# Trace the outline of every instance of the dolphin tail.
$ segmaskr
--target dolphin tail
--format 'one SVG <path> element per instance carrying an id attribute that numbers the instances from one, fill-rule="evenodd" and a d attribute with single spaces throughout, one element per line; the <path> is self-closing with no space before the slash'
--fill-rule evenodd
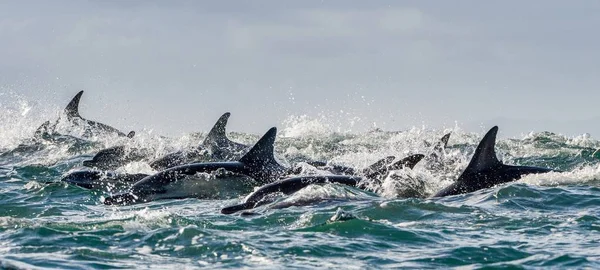
<path id="1" fill-rule="evenodd" d="M 78 92 L 69 103 L 65 109 L 64 111 L 66 115 L 69 119 L 72 118 L 81 118 L 81 117 L 78 110 L 79 108 L 79 102 L 82 95 L 84 91 L 83 90 L 79 92 Z"/>
<path id="2" fill-rule="evenodd" d="M 249 152 L 244 155 L 239 161 L 247 166 L 249 170 L 250 176 L 260 181 L 269 180 L 276 178 L 283 174 L 287 170 L 274 158 L 274 143 L 276 138 L 277 128 L 273 127 L 267 131 L 263 137 L 251 148 Z"/>

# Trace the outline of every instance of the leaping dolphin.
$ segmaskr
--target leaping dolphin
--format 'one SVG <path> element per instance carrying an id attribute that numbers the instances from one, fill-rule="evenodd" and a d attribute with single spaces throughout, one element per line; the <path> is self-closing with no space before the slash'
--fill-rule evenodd
<path id="1" fill-rule="evenodd" d="M 79 103 L 82 95 L 84 91 L 79 91 L 75 96 L 69 103 L 64 110 L 64 114 L 69 122 L 75 125 L 83 123 L 86 127 L 86 132 L 94 136 L 101 132 L 105 133 L 114 134 L 120 136 L 132 138 L 135 134 L 134 130 L 126 134 L 112 127 L 105 124 L 90 120 L 85 119 L 79 115 Z M 35 135 L 39 137 L 48 134 L 54 133 L 58 120 L 53 124 L 49 121 L 44 122 L 40 127 L 36 130 Z"/>
<path id="2" fill-rule="evenodd" d="M 495 126 L 488 131 L 479 144 L 469 164 L 458 179 L 454 183 L 435 194 L 433 197 L 440 197 L 460 194 L 473 192 L 478 190 L 492 187 L 496 185 L 517 180 L 523 176 L 529 174 L 537 174 L 558 171 L 552 169 L 536 167 L 505 165 L 497 159 L 495 148 L 496 136 L 499 128 Z"/>
<path id="3" fill-rule="evenodd" d="M 197 197 L 203 192 L 194 189 L 192 185 L 185 184 L 186 181 L 194 181 L 183 178 L 200 173 L 211 173 L 224 170 L 236 174 L 246 175 L 252 178 L 260 184 L 268 183 L 284 175 L 288 170 L 276 161 L 274 155 L 274 145 L 277 129 L 273 127 L 253 146 L 251 150 L 238 161 L 230 162 L 221 162 L 195 163 L 174 167 L 144 178 L 132 186 L 128 192 L 113 196 L 104 199 L 104 204 L 111 205 L 121 205 L 146 202 L 158 199 L 182 198 Z"/>

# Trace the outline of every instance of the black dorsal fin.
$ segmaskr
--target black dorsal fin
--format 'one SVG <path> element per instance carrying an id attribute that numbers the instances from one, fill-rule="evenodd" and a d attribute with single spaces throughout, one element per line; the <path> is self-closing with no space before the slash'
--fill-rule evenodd
<path id="1" fill-rule="evenodd" d="M 65 109 L 64 111 L 67 117 L 70 118 L 81 118 L 81 117 L 78 110 L 79 108 L 79 102 L 82 95 L 84 91 L 83 90 L 79 92 L 78 92 L 69 103 Z"/>
<path id="2" fill-rule="evenodd" d="M 469 164 L 465 170 L 465 172 L 471 172 L 475 173 L 486 169 L 491 168 L 502 165 L 502 164 L 498 159 L 496 155 L 495 148 L 496 136 L 498 131 L 498 127 L 494 125 L 483 138 L 479 144 Z"/>
<path id="3" fill-rule="evenodd" d="M 404 168 L 402 167 L 407 167 L 411 169 L 415 167 L 418 162 L 420 162 L 425 156 L 421 154 L 416 154 L 407 157 L 397 162 L 396 162 L 388 167 L 388 170 L 398 170 Z"/>
<path id="4" fill-rule="evenodd" d="M 131 131 L 125 136 L 128 138 L 133 138 L 135 135 L 136 134 L 135 131 Z"/>
<path id="5" fill-rule="evenodd" d="M 228 146 L 231 141 L 227 138 L 226 133 L 226 126 L 229 118 L 231 114 L 228 111 L 219 118 L 207 135 L 202 144 L 206 146 L 212 147 L 217 146 Z"/>
<path id="6" fill-rule="evenodd" d="M 273 165 L 282 166 L 275 160 L 274 153 L 274 145 L 276 137 L 277 132 L 277 128 L 273 127 L 266 132 L 259 140 L 239 161 L 247 165 L 254 167 L 263 167 L 266 165 Z"/>

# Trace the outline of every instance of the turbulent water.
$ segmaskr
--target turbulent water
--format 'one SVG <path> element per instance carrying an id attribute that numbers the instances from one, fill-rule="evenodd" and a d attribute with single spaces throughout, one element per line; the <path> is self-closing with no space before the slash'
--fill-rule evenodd
<path id="1" fill-rule="evenodd" d="M 358 134 L 334 132 L 319 121 L 302 117 L 291 118 L 281 127 L 276 146 L 278 159 L 289 165 L 301 160 L 320 160 L 361 168 L 387 155 L 402 157 L 416 153 L 426 153 L 441 136 L 449 131 L 453 133 L 441 164 L 429 167 L 426 161 L 412 169 L 404 169 L 387 177 L 376 193 L 334 184 L 310 186 L 291 196 L 283 196 L 274 203 L 254 210 L 255 215 L 222 215 L 220 209 L 240 202 L 246 194 L 215 200 L 166 200 L 124 207 L 105 206 L 100 201 L 107 193 L 86 190 L 59 182 L 60 177 L 102 148 L 125 143 L 129 147 L 147 147 L 157 157 L 170 151 L 198 144 L 208 129 L 178 138 L 163 137 L 140 131 L 133 140 L 99 137 L 83 140 L 72 134 L 43 140 L 31 139 L 40 119 L 30 117 L 27 104 L 14 105 L 2 108 L 0 144 L 0 265 L 5 268 L 190 268 L 199 267 L 222 268 L 388 268 L 505 267 L 516 266 L 528 268 L 600 268 L 600 142 L 585 135 L 570 138 L 548 132 L 531 134 L 519 139 L 499 139 L 497 147 L 499 157 L 507 164 L 532 165 L 560 169 L 566 172 L 528 176 L 516 182 L 469 194 L 433 199 L 427 197 L 454 181 L 467 164 L 482 134 L 465 133 L 458 128 L 451 130 L 413 129 L 399 132 L 375 131 Z M 135 162 L 122 167 L 118 171 L 151 173 L 152 169 L 144 162 Z M 250 144 L 258 140 L 258 135 L 230 133 L 232 140 Z"/>

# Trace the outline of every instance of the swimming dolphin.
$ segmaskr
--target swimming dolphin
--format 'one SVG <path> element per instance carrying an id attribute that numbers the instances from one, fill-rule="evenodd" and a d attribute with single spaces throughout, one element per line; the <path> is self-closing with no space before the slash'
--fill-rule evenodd
<path id="1" fill-rule="evenodd" d="M 250 146 L 231 141 L 226 134 L 226 127 L 228 119 L 231 114 L 227 111 L 216 122 L 201 144 L 195 147 L 167 154 L 157 159 L 150 161 L 149 164 L 154 170 L 162 170 L 177 166 L 194 162 L 207 161 L 227 161 L 239 159 Z M 147 160 L 152 152 L 148 149 L 140 149 L 136 148 L 128 149 L 122 145 L 101 150 L 90 160 L 83 161 L 83 166 L 104 170 L 113 170 L 130 162 Z"/>
<path id="2" fill-rule="evenodd" d="M 144 174 L 132 174 L 120 173 L 113 171 L 103 171 L 95 169 L 90 170 L 76 169 L 65 176 L 60 180 L 86 189 L 106 189 L 107 191 L 114 190 L 114 186 L 124 187 L 131 186 L 137 182 L 130 179 L 135 179 L 139 180 L 150 175 Z M 351 167 L 336 165 L 329 165 L 324 162 L 308 162 L 306 163 L 317 168 L 318 170 L 327 171 L 335 175 L 347 175 L 375 177 L 378 175 L 385 174 L 390 170 L 398 169 L 402 160 L 394 164 L 389 164 L 395 160 L 395 156 L 389 156 L 380 160 L 360 171 Z M 114 164 L 111 162 L 119 161 L 121 158 L 117 153 L 115 158 L 111 152 L 117 152 L 125 151 L 124 147 L 116 147 L 102 150 L 106 152 L 104 156 L 107 160 L 98 160 L 97 154 L 92 161 L 84 161 L 84 166 L 93 167 L 89 165 L 92 163 L 94 168 L 103 169 L 95 164 L 100 164 L 109 166 Z M 303 167 L 298 166 L 290 170 L 287 174 L 294 174 L 298 175 L 303 173 Z"/>
<path id="3" fill-rule="evenodd" d="M 518 166 L 506 165 L 499 161 L 496 156 L 495 147 L 496 138 L 498 127 L 494 125 L 483 138 L 479 144 L 469 164 L 458 179 L 454 183 L 435 194 L 433 197 L 440 197 L 460 194 L 473 192 L 478 190 L 492 187 L 496 185 L 517 180 L 523 176 L 529 174 L 537 174 L 551 172 L 556 170 L 546 168 L 523 166 Z"/>
<path id="4" fill-rule="evenodd" d="M 273 201 L 269 200 L 265 200 L 270 194 L 281 193 L 288 195 L 296 192 L 310 185 L 315 184 L 338 183 L 350 186 L 356 186 L 364 178 L 360 177 L 343 175 L 314 175 L 312 176 L 306 176 L 296 177 L 280 180 L 270 184 L 265 185 L 260 188 L 246 197 L 243 203 L 237 205 L 226 207 L 221 210 L 221 213 L 226 214 L 231 214 L 243 210 L 255 208 Z"/>
<path id="5" fill-rule="evenodd" d="M 93 189 L 104 189 L 103 183 L 107 183 L 106 188 L 110 189 L 118 183 L 119 186 L 132 185 L 136 182 L 127 181 L 140 176 L 140 174 L 132 175 L 110 171 L 101 172 L 97 170 L 113 170 L 130 162 L 144 160 L 149 154 L 149 150 L 136 148 L 128 149 L 124 146 L 115 146 L 100 151 L 90 160 L 83 161 L 83 165 L 94 169 L 90 170 L 76 170 L 63 177 L 62 181 L 84 188 Z M 150 163 L 152 168 L 158 170 L 163 170 L 177 166 L 195 162 L 199 162 L 203 159 L 210 161 L 226 161 L 239 159 L 240 153 L 246 151 L 249 147 L 245 145 L 231 141 L 226 135 L 226 126 L 230 113 L 226 111 L 218 120 L 201 144 L 197 147 L 169 154 Z M 219 158 L 212 156 L 211 152 L 217 154 Z M 218 159 L 220 158 L 232 158 L 227 160 Z M 123 183 L 119 183 L 120 180 L 125 180 Z"/>
<path id="6" fill-rule="evenodd" d="M 146 202 L 158 199 L 181 198 L 197 197 L 203 192 L 198 190 L 194 190 L 193 180 L 183 179 L 187 176 L 192 176 L 198 173 L 211 173 L 224 170 L 236 174 L 245 175 L 250 177 L 260 184 L 268 183 L 284 175 L 288 170 L 276 161 L 274 155 L 274 145 L 277 129 L 272 127 L 252 148 L 249 152 L 242 157 L 239 161 L 229 162 L 221 162 L 195 163 L 174 167 L 144 178 L 132 186 L 128 192 L 105 198 L 103 204 L 110 205 L 121 205 Z M 220 181 L 219 178 L 214 181 Z M 199 188 L 203 188 L 200 184 Z"/>
<path id="7" fill-rule="evenodd" d="M 150 153 L 149 149 L 142 149 L 134 148 L 128 149 L 123 145 L 115 146 L 100 150 L 91 160 L 83 160 L 83 166 L 103 170 L 113 170 L 126 164 L 132 162 L 136 161 L 140 161 L 147 157 Z"/>
<path id="8" fill-rule="evenodd" d="M 309 161 L 305 163 L 308 164 L 320 170 L 327 171 L 335 175 L 368 175 L 378 171 L 395 160 L 396 156 L 388 156 L 384 158 L 377 161 L 371 165 L 361 170 L 358 170 L 352 167 L 340 165 L 332 164 L 328 164 L 327 162 L 319 161 Z M 303 172 L 302 167 L 297 166 L 290 171 L 294 174 L 302 174 Z"/>
<path id="9" fill-rule="evenodd" d="M 372 179 L 364 177 L 344 175 L 318 175 L 294 177 L 277 181 L 263 186 L 246 197 L 243 203 L 221 209 L 221 213 L 226 214 L 234 213 L 238 211 L 255 208 L 261 205 L 272 202 L 269 198 L 270 194 L 281 193 L 288 195 L 294 193 L 312 184 L 337 183 L 360 188 L 365 189 L 364 181 L 368 179 L 371 180 L 382 181 L 378 178 L 392 170 L 397 170 L 406 167 L 411 169 L 425 156 L 420 154 L 415 154 L 390 165 L 380 167 L 379 171 L 370 173 L 368 177 L 377 177 Z"/>
<path id="10" fill-rule="evenodd" d="M 227 111 L 219 118 L 200 145 L 200 146 L 192 149 L 170 153 L 165 156 L 150 162 L 150 166 L 157 170 L 161 170 L 176 166 L 198 161 L 201 158 L 207 158 L 211 161 L 227 161 L 239 159 L 249 148 L 249 146 L 232 141 L 226 136 L 226 125 L 231 114 Z"/>
<path id="11" fill-rule="evenodd" d="M 79 91 L 75 96 L 69 103 L 64 110 L 64 114 L 69 122 L 75 125 L 80 125 L 82 124 L 86 126 L 86 132 L 87 136 L 93 136 L 102 133 L 117 134 L 115 135 L 132 138 L 136 133 L 132 131 L 126 134 L 112 127 L 105 124 L 90 120 L 85 119 L 80 116 L 79 111 L 79 103 L 82 95 L 84 91 Z M 35 137 L 41 137 L 45 136 L 49 134 L 53 134 L 57 124 L 58 124 L 58 120 L 53 124 L 49 121 L 44 122 L 35 132 Z"/>
<path id="12" fill-rule="evenodd" d="M 320 170 L 325 170 L 337 175 L 361 175 L 371 179 L 375 179 L 380 176 L 385 175 L 391 170 L 397 170 L 398 164 L 395 166 L 389 164 L 394 161 L 396 157 L 394 156 L 388 156 L 380 160 L 379 160 L 361 171 L 359 171 L 354 168 L 346 166 L 331 164 L 321 161 L 308 161 L 306 163 Z M 429 162 L 428 169 L 433 169 L 439 167 L 442 162 L 444 150 L 447 146 L 451 133 L 447 133 L 433 146 L 428 155 L 423 157 Z M 293 172 L 297 175 L 301 173 L 302 168 L 296 167 Z M 422 159 L 418 159 L 415 164 L 420 161 Z M 387 170 L 382 171 L 383 168 L 387 168 Z M 401 160 L 397 163 L 405 162 Z M 417 155 L 412 157 L 418 157 Z"/>

